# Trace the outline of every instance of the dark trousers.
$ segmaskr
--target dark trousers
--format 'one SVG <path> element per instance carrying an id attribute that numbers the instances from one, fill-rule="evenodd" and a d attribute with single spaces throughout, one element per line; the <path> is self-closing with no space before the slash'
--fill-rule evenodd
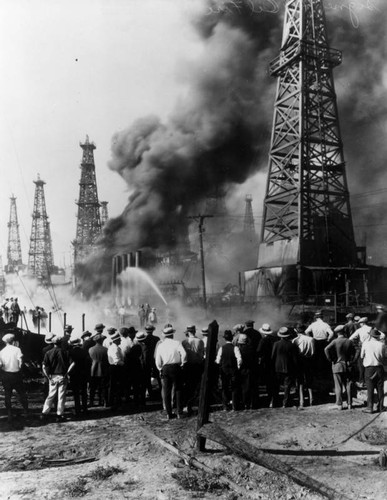
<path id="1" fill-rule="evenodd" d="M 145 405 L 145 397 L 147 384 L 147 380 L 146 371 L 143 369 L 138 369 L 136 373 L 132 378 L 133 390 L 133 397 L 135 405 Z"/>
<path id="2" fill-rule="evenodd" d="M 343 402 L 343 394 L 345 390 L 347 394 L 347 402 L 349 406 L 352 406 L 352 378 L 350 374 L 346 372 L 341 372 L 339 373 L 333 373 L 334 385 L 335 385 L 336 405 L 342 406 Z"/>
<path id="3" fill-rule="evenodd" d="M 75 413 L 77 414 L 81 413 L 81 410 L 86 413 L 87 409 L 87 380 L 81 377 L 71 378 L 70 376 L 70 386 L 72 390 L 73 394 L 74 401 Z"/>
<path id="4" fill-rule="evenodd" d="M 95 395 L 97 394 L 99 405 L 108 404 L 108 385 L 106 377 L 94 377 L 92 376 L 90 380 L 90 403 L 91 407 L 94 403 Z"/>
<path id="5" fill-rule="evenodd" d="M 358 382 L 362 385 L 366 384 L 365 383 L 365 369 L 363 363 L 363 359 L 359 357 L 357 363 L 358 368 L 359 376 Z"/>
<path id="6" fill-rule="evenodd" d="M 378 411 L 383 411 L 383 402 L 384 392 L 383 388 L 384 376 L 384 371 L 383 366 L 370 366 L 365 368 L 365 381 L 367 389 L 367 408 L 373 411 L 373 399 L 374 389 L 376 389 L 378 398 Z"/>
<path id="7" fill-rule="evenodd" d="M 113 407 L 115 407 L 121 404 L 122 390 L 124 367 L 119 365 L 109 365 L 109 379 L 108 400 L 108 404 Z"/>
<path id="8" fill-rule="evenodd" d="M 195 364 L 187 363 L 184 367 L 185 395 L 185 399 L 188 412 L 192 411 L 192 408 L 198 398 L 200 387 L 202 374 L 203 364 Z"/>
<path id="9" fill-rule="evenodd" d="M 158 384 L 159 390 L 161 390 L 161 381 L 159 372 L 156 367 L 155 363 L 153 361 L 152 365 L 146 367 L 146 388 L 148 392 L 149 397 L 151 397 L 153 393 L 153 389 L 151 380 L 153 376 L 156 379 Z"/>
<path id="10" fill-rule="evenodd" d="M 278 389 L 280 384 L 283 385 L 284 391 L 283 406 L 285 407 L 290 405 L 290 393 L 292 386 L 295 386 L 295 377 L 292 375 L 288 373 L 282 373 L 276 372 L 278 382 L 277 391 Z"/>
<path id="11" fill-rule="evenodd" d="M 179 414 L 182 413 L 182 381 L 183 377 L 182 370 L 180 364 L 169 364 L 162 367 L 161 374 L 162 390 L 162 394 L 165 408 L 169 417 L 172 415 L 172 389 L 175 389 L 177 411 Z"/>
<path id="12" fill-rule="evenodd" d="M 11 414 L 11 403 L 12 393 L 14 389 L 18 395 L 21 404 L 25 412 L 28 410 L 28 401 L 26 392 L 24 387 L 23 380 L 21 372 L 3 372 L 1 373 L 4 392 L 5 406 L 9 417 Z"/>
<path id="13" fill-rule="evenodd" d="M 230 400 L 232 401 L 232 407 L 234 411 L 238 409 L 240 390 L 240 382 L 239 375 L 237 371 L 227 372 L 221 371 L 222 395 L 222 401 L 224 409 L 228 408 Z"/>

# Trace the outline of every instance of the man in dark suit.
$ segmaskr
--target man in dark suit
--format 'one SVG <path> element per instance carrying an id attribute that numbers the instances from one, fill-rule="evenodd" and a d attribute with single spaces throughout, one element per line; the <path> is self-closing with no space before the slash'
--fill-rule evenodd
<path id="1" fill-rule="evenodd" d="M 100 406 L 104 405 L 107 406 L 108 402 L 108 378 L 109 366 L 107 352 L 107 348 L 102 345 L 103 341 L 105 337 L 102 334 L 98 333 L 93 336 L 93 340 L 95 341 L 95 345 L 89 349 L 89 355 L 91 359 L 90 382 L 89 406 L 93 406 L 96 393 L 97 393 Z"/>
<path id="2" fill-rule="evenodd" d="M 89 378 L 90 368 L 90 358 L 88 352 L 82 348 L 82 340 L 79 338 L 69 340 L 70 350 L 70 355 L 74 363 L 74 366 L 70 374 L 70 385 L 73 393 L 75 417 L 79 417 L 83 411 L 83 413 L 87 413 L 87 383 Z"/>
<path id="3" fill-rule="evenodd" d="M 280 340 L 274 344 L 273 348 L 272 359 L 274 363 L 275 371 L 277 376 L 278 384 L 282 384 L 284 388 L 283 408 L 290 406 L 290 393 L 292 386 L 295 386 L 299 363 L 298 358 L 299 355 L 297 347 L 293 344 L 291 339 L 296 335 L 293 328 L 281 327 L 277 334 Z"/>

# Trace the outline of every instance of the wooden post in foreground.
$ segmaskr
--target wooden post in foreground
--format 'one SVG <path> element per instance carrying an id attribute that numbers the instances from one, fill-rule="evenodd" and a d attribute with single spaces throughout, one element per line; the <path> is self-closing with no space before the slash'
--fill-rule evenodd
<path id="1" fill-rule="evenodd" d="M 215 367 L 216 349 L 218 338 L 219 324 L 214 320 L 209 326 L 209 330 L 203 374 L 202 376 L 198 410 L 197 429 L 198 431 L 204 424 L 208 423 L 210 404 L 210 397 L 214 385 Z M 205 448 L 206 438 L 198 435 L 197 438 L 197 449 L 204 452 Z"/>

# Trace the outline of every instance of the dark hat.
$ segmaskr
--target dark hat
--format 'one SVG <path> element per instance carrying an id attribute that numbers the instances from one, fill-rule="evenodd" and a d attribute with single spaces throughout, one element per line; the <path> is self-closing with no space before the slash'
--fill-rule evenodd
<path id="1" fill-rule="evenodd" d="M 113 327 L 109 327 L 107 330 L 107 333 L 108 331 L 109 335 L 113 335 L 116 331 L 117 333 L 117 329 Z"/>
<path id="2" fill-rule="evenodd" d="M 101 339 L 105 339 L 106 337 L 100 333 L 97 333 L 92 336 L 92 337 L 95 342 L 97 342 L 101 340 Z"/>
<path id="3" fill-rule="evenodd" d="M 155 327 L 153 325 L 149 324 L 148 323 L 145 327 L 145 331 L 146 331 L 150 332 L 155 330 Z"/>
<path id="4" fill-rule="evenodd" d="M 352 313 L 348 313 L 346 316 L 347 319 L 353 319 L 354 318 L 354 314 Z"/>
<path id="5" fill-rule="evenodd" d="M 82 341 L 81 342 L 81 338 L 77 337 L 77 338 L 70 339 L 70 341 L 69 342 L 71 346 L 77 346 L 81 345 Z"/>
<path id="6" fill-rule="evenodd" d="M 187 326 L 186 331 L 186 332 L 195 333 L 196 333 L 196 326 L 194 325 L 189 325 L 191 326 Z"/>
<path id="7" fill-rule="evenodd" d="M 121 337 L 119 333 L 120 332 L 114 331 L 116 332 L 111 334 L 110 340 L 114 342 L 115 341 L 121 339 Z"/>
<path id="8" fill-rule="evenodd" d="M 270 324 L 266 323 L 264 323 L 258 331 L 260 333 L 265 335 L 266 334 L 272 334 L 272 332 Z"/>
<path id="9" fill-rule="evenodd" d="M 254 323 L 255 323 L 254 320 L 250 320 L 252 319 L 245 321 L 245 325 L 248 327 L 253 327 Z"/>
<path id="10" fill-rule="evenodd" d="M 129 328 L 127 327 L 120 327 L 119 330 L 118 330 L 121 336 L 126 337 L 130 334 Z"/>
<path id="11" fill-rule="evenodd" d="M 374 328 L 369 332 L 369 334 L 370 336 L 376 339 L 380 340 L 381 334 L 382 333 L 378 330 Z"/>
<path id="12" fill-rule="evenodd" d="M 92 337 L 92 333 L 91 332 L 86 330 L 86 331 L 83 332 L 81 336 L 82 339 L 84 339 Z"/>
<path id="13" fill-rule="evenodd" d="M 284 338 L 290 337 L 292 333 L 289 328 L 285 327 L 281 327 L 278 331 L 278 336 Z"/>
<path id="14" fill-rule="evenodd" d="M 223 336 L 226 341 L 231 341 L 233 339 L 233 335 L 231 330 L 225 330 Z"/>
<path id="15" fill-rule="evenodd" d="M 322 311 L 316 311 L 315 313 L 315 317 L 318 317 L 322 316 Z"/>
<path id="16" fill-rule="evenodd" d="M 129 334 L 133 334 L 137 333 L 137 330 L 134 328 L 136 327 L 130 326 L 128 329 Z"/>
<path id="17" fill-rule="evenodd" d="M 71 332 L 75 329 L 72 327 L 73 326 L 69 324 L 65 326 L 64 331 L 67 332 Z"/>
<path id="18" fill-rule="evenodd" d="M 173 328 L 173 325 L 171 323 L 167 323 L 164 325 L 164 329 L 167 328 Z"/>
<path id="19" fill-rule="evenodd" d="M 100 323 L 96 324 L 94 329 L 97 330 L 102 330 L 106 327 L 105 326 L 103 323 Z"/>
<path id="20" fill-rule="evenodd" d="M 138 331 L 140 332 L 137 332 L 135 337 L 136 339 L 136 340 L 140 341 L 144 341 L 147 337 L 146 333 L 142 331 Z"/>
<path id="21" fill-rule="evenodd" d="M 172 336 L 173 334 L 176 330 L 171 327 L 172 326 L 168 327 L 167 327 L 163 329 L 163 332 L 164 336 Z"/>

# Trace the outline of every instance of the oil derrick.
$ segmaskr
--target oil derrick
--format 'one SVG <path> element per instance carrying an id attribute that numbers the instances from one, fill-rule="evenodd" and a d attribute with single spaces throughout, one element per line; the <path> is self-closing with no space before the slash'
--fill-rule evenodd
<path id="1" fill-rule="evenodd" d="M 5 294 L 6 288 L 6 283 L 4 271 L 3 266 L 2 258 L 0 255 L 0 294 L 3 295 Z"/>
<path id="2" fill-rule="evenodd" d="M 215 190 L 208 196 L 204 205 L 203 213 L 209 214 L 213 216 L 212 218 L 207 220 L 205 226 L 205 246 L 206 250 L 218 246 L 221 239 L 225 239 L 230 234 L 231 228 L 225 201 L 225 195 L 219 188 L 215 188 Z"/>
<path id="3" fill-rule="evenodd" d="M 356 247 L 350 205 L 332 69 L 341 63 L 341 52 L 329 47 L 324 9 L 322 0 L 286 0 L 282 44 L 279 56 L 270 63 L 270 74 L 278 79 L 269 158 L 268 180 L 264 206 L 261 239 L 258 256 L 258 267 L 264 274 L 267 281 L 274 281 L 273 268 L 282 269 L 281 286 L 301 295 L 307 293 L 321 293 L 336 286 L 341 275 L 357 265 Z"/>
<path id="4" fill-rule="evenodd" d="M 108 219 L 108 207 L 107 209 L 108 202 L 106 201 L 102 201 L 100 202 L 101 208 L 101 226 L 103 227 L 106 223 Z"/>
<path id="5" fill-rule="evenodd" d="M 246 195 L 245 200 L 246 205 L 245 206 L 245 212 L 243 226 L 243 232 L 247 235 L 252 236 L 250 237 L 255 237 L 255 224 L 252 207 L 252 196 L 250 195 Z"/>
<path id="6" fill-rule="evenodd" d="M 74 250 L 74 260 L 75 264 L 79 263 L 95 249 L 95 245 L 98 238 L 101 234 L 101 227 L 100 204 L 98 198 L 94 159 L 94 151 L 96 147 L 94 143 L 89 141 L 89 137 L 87 135 L 85 142 L 79 144 L 83 151 L 81 166 L 81 178 L 79 184 L 80 188 L 78 201 L 76 203 L 78 207 L 76 237 L 73 242 Z"/>
<path id="7" fill-rule="evenodd" d="M 28 273 L 34 276 L 38 279 L 44 281 L 48 280 L 51 274 L 54 270 L 54 266 L 50 225 L 47 214 L 44 191 L 44 186 L 45 182 L 41 180 L 38 173 L 38 179 L 34 182 L 36 186 L 35 190 L 34 205 L 32 217 L 32 226 L 30 242 L 28 265 Z"/>
<path id="8" fill-rule="evenodd" d="M 8 237 L 7 258 L 8 262 L 6 268 L 7 273 L 17 272 L 19 270 L 24 267 L 22 261 L 21 246 L 18 220 L 17 213 L 16 201 L 16 197 L 12 195 L 11 199 L 10 208 L 10 215 L 8 225 Z"/>

